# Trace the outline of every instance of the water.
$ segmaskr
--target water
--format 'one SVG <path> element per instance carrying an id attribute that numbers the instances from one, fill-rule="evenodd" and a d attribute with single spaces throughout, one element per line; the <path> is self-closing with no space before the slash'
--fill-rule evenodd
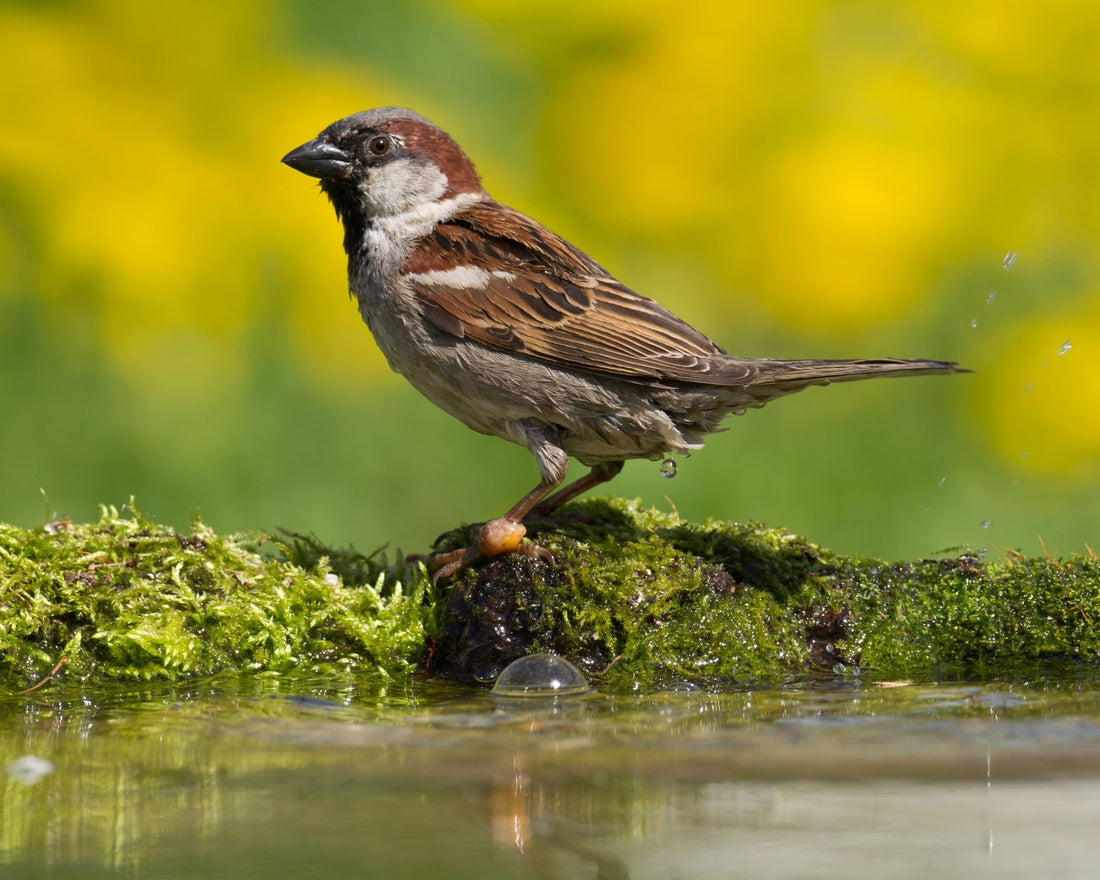
<path id="1" fill-rule="evenodd" d="M 1002 268 L 1006 271 L 1011 271 L 1016 264 L 1018 256 L 1016 251 L 1013 250 L 1006 253 L 1002 261 Z"/>
<path id="2" fill-rule="evenodd" d="M 671 458 L 666 458 L 661 463 L 659 470 L 661 476 L 670 479 L 676 476 L 678 467 L 676 461 Z"/>
<path id="3" fill-rule="evenodd" d="M 1070 339 L 1066 339 L 1064 343 L 1060 347 L 1057 353 L 1059 357 L 1064 356 L 1067 352 L 1071 350 L 1072 344 Z"/>
<path id="4" fill-rule="evenodd" d="M 372 876 L 391 878 L 771 878 L 867 876 L 961 878 L 1094 877 L 1095 829 L 1100 821 L 1100 676 L 1088 667 L 1034 668 L 987 679 L 919 682 L 847 675 L 730 683 L 719 693 L 692 685 L 646 694 L 593 694 L 550 701 L 494 698 L 485 690 L 430 681 L 326 681 L 272 677 L 189 682 L 183 685 L 61 690 L 53 683 L 30 696 L 0 698 L 0 767 L 23 754 L 51 762 L 54 770 L 30 785 L 8 774 L 0 778 L 0 877 L 286 878 Z"/>

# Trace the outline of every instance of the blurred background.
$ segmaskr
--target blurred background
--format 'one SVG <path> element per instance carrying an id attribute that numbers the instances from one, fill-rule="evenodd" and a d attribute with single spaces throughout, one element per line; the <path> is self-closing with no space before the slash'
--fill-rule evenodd
<path id="1" fill-rule="evenodd" d="M 780 357 L 906 356 L 959 360 L 976 374 L 816 388 L 748 414 L 663 479 L 657 462 L 631 462 L 609 491 L 695 519 L 763 520 L 847 553 L 912 558 L 953 547 L 1063 554 L 1100 546 L 1100 94 L 1100 4 L 1088 2 L 796 2 L 777 4 L 475 0 L 428 2 L 30 0 L 0 3 L 0 520 L 30 526 L 56 517 L 97 518 L 99 504 L 135 500 L 142 511 L 183 528 L 197 509 L 217 531 L 287 527 L 339 543 L 422 552 L 441 530 L 498 515 L 538 480 L 527 451 L 475 434 L 437 410 L 388 370 L 346 292 L 345 260 L 334 212 L 313 184 L 278 159 L 339 117 L 376 105 L 410 105 L 447 129 L 478 163 L 489 191 L 577 243 L 626 283 L 669 306 L 735 354 Z"/>

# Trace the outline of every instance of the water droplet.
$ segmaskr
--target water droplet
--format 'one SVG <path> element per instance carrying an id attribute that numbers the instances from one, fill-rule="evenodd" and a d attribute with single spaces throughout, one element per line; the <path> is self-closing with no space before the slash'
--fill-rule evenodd
<path id="1" fill-rule="evenodd" d="M 1059 357 L 1063 356 L 1065 354 L 1072 348 L 1072 344 L 1070 339 L 1067 339 L 1060 347 L 1057 352 Z"/>
<path id="2" fill-rule="evenodd" d="M 937 486 L 941 487 L 946 484 L 947 480 L 946 476 L 940 478 L 937 484 Z"/>
<path id="3" fill-rule="evenodd" d="M 1041 362 L 1041 367 L 1046 367 L 1050 362 L 1049 358 L 1045 359 Z"/>
<path id="4" fill-rule="evenodd" d="M 1021 452 L 1017 457 L 1021 460 L 1028 458 L 1029 452 L 1025 450 Z"/>
<path id="5" fill-rule="evenodd" d="M 923 513 L 927 513 L 931 512 L 932 508 L 933 507 L 928 506 L 924 508 Z"/>
<path id="6" fill-rule="evenodd" d="M 510 663 L 499 676 L 492 690 L 494 696 L 519 697 L 551 697 L 585 693 L 588 689 L 588 683 L 581 671 L 569 661 L 555 655 L 543 653 L 524 656 Z"/>
<path id="7" fill-rule="evenodd" d="M 1029 383 L 1023 388 L 1024 392 L 1030 392 L 1033 388 L 1033 383 Z"/>
<path id="8" fill-rule="evenodd" d="M 977 317 L 974 317 L 970 320 L 969 325 L 971 329 L 976 329 L 978 325 L 978 321 Z"/>
<path id="9" fill-rule="evenodd" d="M 666 478 L 670 479 L 675 477 L 677 473 L 677 462 L 671 458 L 667 458 L 662 461 L 659 470 L 661 475 Z"/>
<path id="10" fill-rule="evenodd" d="M 992 304 L 996 300 L 997 294 L 997 290 L 990 290 L 986 297 L 986 304 Z"/>
<path id="11" fill-rule="evenodd" d="M 1006 253 L 1002 262 L 1002 268 L 1006 271 L 1011 271 L 1014 267 L 1017 261 L 1018 256 L 1017 252 L 1013 250 Z"/>
<path id="12" fill-rule="evenodd" d="M 985 529 L 989 528 L 991 524 L 991 520 L 985 520 L 980 523 L 980 528 Z"/>

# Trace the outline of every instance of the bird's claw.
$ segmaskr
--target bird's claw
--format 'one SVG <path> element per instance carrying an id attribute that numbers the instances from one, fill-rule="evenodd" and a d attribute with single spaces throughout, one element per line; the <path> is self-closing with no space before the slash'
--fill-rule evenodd
<path id="1" fill-rule="evenodd" d="M 538 545 L 521 543 L 527 531 L 523 524 L 506 518 L 501 518 L 483 523 L 473 542 L 465 547 L 454 551 L 434 553 L 429 560 L 433 584 L 463 570 L 479 560 L 509 553 L 515 553 L 541 559 L 554 566 L 554 559 L 550 551 Z"/>

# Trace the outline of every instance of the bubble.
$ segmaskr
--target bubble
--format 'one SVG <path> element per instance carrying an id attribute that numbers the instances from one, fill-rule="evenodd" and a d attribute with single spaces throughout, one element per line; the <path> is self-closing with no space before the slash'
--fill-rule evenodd
<path id="1" fill-rule="evenodd" d="M 974 317 L 970 320 L 969 325 L 971 329 L 976 329 L 978 326 L 978 321 L 977 317 Z"/>
<path id="2" fill-rule="evenodd" d="M 1064 343 L 1060 346 L 1057 353 L 1059 357 L 1064 355 L 1072 348 L 1072 344 L 1070 339 L 1066 339 Z"/>
<path id="3" fill-rule="evenodd" d="M 997 290 L 991 290 L 987 295 L 985 300 L 987 304 L 993 304 L 997 297 Z"/>
<path id="4" fill-rule="evenodd" d="M 541 653 L 524 656 L 510 663 L 499 676 L 492 690 L 493 695 L 508 697 L 549 697 L 582 694 L 589 690 L 588 682 L 582 672 L 568 660 L 549 653 Z"/>
<path id="5" fill-rule="evenodd" d="M 660 463 L 659 471 L 662 476 L 668 479 L 674 478 L 677 473 L 677 462 L 671 458 L 667 458 Z"/>
<path id="6" fill-rule="evenodd" d="M 1006 253 L 1002 261 L 1002 268 L 1006 271 L 1011 271 L 1014 267 L 1017 261 L 1018 255 L 1016 251 L 1012 250 Z"/>
<path id="7" fill-rule="evenodd" d="M 28 754 L 10 761 L 6 764 L 6 770 L 9 776 L 26 785 L 35 785 L 54 771 L 54 764 L 47 759 Z"/>
<path id="8" fill-rule="evenodd" d="M 980 528 L 984 529 L 988 529 L 991 525 L 991 520 L 985 520 L 980 523 Z"/>

